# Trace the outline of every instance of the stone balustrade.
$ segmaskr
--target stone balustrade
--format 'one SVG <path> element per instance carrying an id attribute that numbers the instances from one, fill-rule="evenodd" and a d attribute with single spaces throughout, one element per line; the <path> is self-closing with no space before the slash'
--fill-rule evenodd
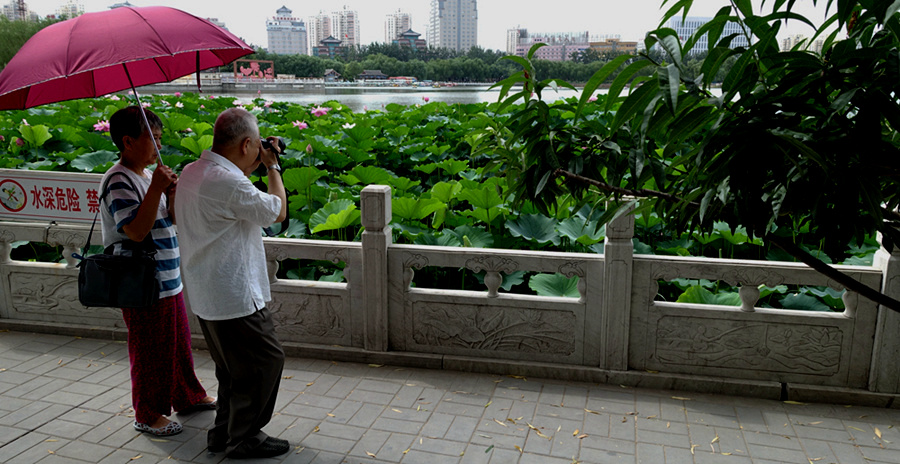
<path id="1" fill-rule="evenodd" d="M 900 353 L 900 315 L 846 291 L 844 312 L 820 312 L 757 308 L 760 286 L 790 285 L 842 287 L 802 264 L 632 254 L 633 217 L 625 214 L 608 224 L 604 255 L 473 248 L 400 245 L 391 243 L 391 191 L 387 186 L 368 186 L 361 195 L 363 233 L 360 242 L 345 242 L 267 238 L 265 244 L 274 300 L 270 304 L 279 337 L 291 354 L 345 360 L 584 380 L 630 385 L 728 393 L 772 398 L 826 401 L 900 407 L 900 366 L 896 362 Z M 24 262 L 10 259 L 11 244 L 22 241 L 62 246 L 66 257 L 83 245 L 88 229 L 86 225 L 7 222 L 0 223 L 0 328 L 123 338 L 124 326 L 117 309 L 84 308 L 77 301 L 75 260 L 58 263 Z M 741 306 L 703 305 L 661 301 L 656 297 L 660 282 L 679 278 L 719 281 L 740 287 Z M 522 270 L 528 275 L 547 273 L 578 279 L 578 297 L 568 298 L 505 293 L 501 287 L 504 275 Z M 865 284 L 900 297 L 900 254 L 880 251 L 873 267 L 837 266 Z M 279 262 L 296 259 L 329 261 L 343 266 L 345 283 L 276 279 Z M 484 288 L 461 290 L 428 288 L 416 283 L 415 272 L 427 267 L 461 269 L 484 275 Z M 99 233 L 91 241 L 100 244 Z"/>

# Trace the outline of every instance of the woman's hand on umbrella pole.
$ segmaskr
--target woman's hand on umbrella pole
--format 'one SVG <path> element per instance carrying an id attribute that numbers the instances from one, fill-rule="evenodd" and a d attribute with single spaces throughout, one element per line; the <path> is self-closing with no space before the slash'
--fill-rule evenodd
<path id="1" fill-rule="evenodd" d="M 157 191 L 161 194 L 164 193 L 168 193 L 170 189 L 174 190 L 174 186 L 177 181 L 177 176 L 170 167 L 163 165 L 158 165 L 154 171 L 151 180 L 151 184 L 148 190 L 153 190 Z"/>

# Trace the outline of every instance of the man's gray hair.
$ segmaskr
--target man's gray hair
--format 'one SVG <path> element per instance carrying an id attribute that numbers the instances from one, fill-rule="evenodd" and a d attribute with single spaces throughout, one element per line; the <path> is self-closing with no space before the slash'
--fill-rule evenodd
<path id="1" fill-rule="evenodd" d="M 242 108 L 228 108 L 220 114 L 215 122 L 214 133 L 213 146 L 218 147 L 228 147 L 238 143 L 246 138 L 256 137 L 258 133 L 258 124 L 256 116 Z"/>

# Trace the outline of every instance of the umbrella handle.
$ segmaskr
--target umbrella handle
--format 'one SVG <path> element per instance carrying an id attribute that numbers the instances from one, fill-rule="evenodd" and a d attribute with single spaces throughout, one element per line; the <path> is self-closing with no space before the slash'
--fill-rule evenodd
<path id="1" fill-rule="evenodd" d="M 146 127 L 148 135 L 153 139 L 153 133 L 144 109 L 134 85 L 126 65 L 123 62 L 123 69 L 124 69 L 133 93 L 137 101 L 139 109 Z M 158 166 L 164 166 L 159 149 L 155 140 L 153 140 L 153 146 L 157 156 L 158 162 Z"/>

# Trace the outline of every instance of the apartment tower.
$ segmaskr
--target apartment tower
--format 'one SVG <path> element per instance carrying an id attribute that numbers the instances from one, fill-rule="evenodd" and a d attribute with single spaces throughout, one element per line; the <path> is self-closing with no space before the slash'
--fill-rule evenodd
<path id="1" fill-rule="evenodd" d="M 403 33 L 404 33 L 412 29 L 411 15 L 408 13 L 404 13 L 398 9 L 396 13 L 387 14 L 385 22 L 385 38 L 384 43 L 389 44 L 397 40 L 399 40 Z"/>
<path id="2" fill-rule="evenodd" d="M 467 51 L 478 44 L 477 35 L 477 0 L 431 0 L 431 9 L 430 18 L 427 30 L 427 42 L 434 47 L 453 49 L 459 51 Z"/>
<path id="3" fill-rule="evenodd" d="M 360 44 L 360 35 L 359 16 L 356 10 L 351 10 L 345 5 L 341 11 L 336 11 L 332 13 L 332 36 L 342 41 L 342 46 L 350 48 L 357 48 Z"/>
<path id="4" fill-rule="evenodd" d="M 320 10 L 319 14 L 308 18 L 307 26 L 308 30 L 308 34 L 309 54 L 315 56 L 313 49 L 319 46 L 321 42 L 327 38 L 332 36 L 332 25 L 331 16 Z"/>

